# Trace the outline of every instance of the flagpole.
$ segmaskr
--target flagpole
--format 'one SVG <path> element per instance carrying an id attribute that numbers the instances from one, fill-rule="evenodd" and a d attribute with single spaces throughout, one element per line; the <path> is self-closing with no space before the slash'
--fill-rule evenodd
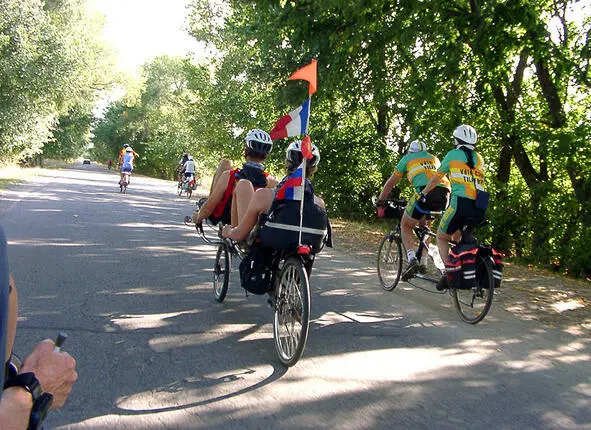
<path id="1" fill-rule="evenodd" d="M 302 239 L 303 217 L 303 210 L 304 200 L 306 188 L 306 180 L 307 160 L 302 151 L 302 155 L 304 166 L 302 176 L 302 181 L 303 189 L 302 198 L 300 204 L 300 219 L 299 234 L 298 245 L 301 246 L 302 244 Z M 308 115 L 306 127 L 305 129 L 308 135 L 309 131 L 309 125 L 311 113 L 311 94 L 309 94 L 308 105 Z M 300 146 L 300 150 L 302 149 Z M 303 147 L 303 141 L 302 144 Z"/>
<path id="2" fill-rule="evenodd" d="M 303 209 L 306 187 L 306 178 L 307 160 L 305 156 L 303 156 L 303 161 L 302 184 L 303 187 L 302 192 L 302 197 L 300 203 L 300 220 L 299 231 L 298 246 L 299 248 L 302 244 L 302 239 L 303 217 Z"/>
<path id="3" fill-rule="evenodd" d="M 307 134 L 309 135 L 309 125 L 311 113 L 311 94 L 309 95 L 308 104 L 308 115 L 306 127 L 305 129 Z"/>

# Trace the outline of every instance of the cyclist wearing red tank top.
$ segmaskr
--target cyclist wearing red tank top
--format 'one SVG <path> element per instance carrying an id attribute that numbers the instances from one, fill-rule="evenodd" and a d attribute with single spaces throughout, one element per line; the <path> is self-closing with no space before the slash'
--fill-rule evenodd
<path id="1" fill-rule="evenodd" d="M 265 172 L 263 162 L 271 151 L 273 146 L 272 140 L 267 132 L 257 129 L 253 129 L 248 132 L 245 139 L 245 155 L 246 161 L 241 168 L 234 169 L 230 160 L 224 159 L 220 162 L 213 179 L 209 197 L 206 203 L 192 215 L 196 224 L 200 223 L 207 218 L 214 224 L 221 222 L 225 224 L 237 225 L 249 203 L 248 196 L 252 194 L 238 192 L 243 188 L 250 188 L 255 189 L 268 187 L 272 188 L 277 185 L 277 181 Z"/>

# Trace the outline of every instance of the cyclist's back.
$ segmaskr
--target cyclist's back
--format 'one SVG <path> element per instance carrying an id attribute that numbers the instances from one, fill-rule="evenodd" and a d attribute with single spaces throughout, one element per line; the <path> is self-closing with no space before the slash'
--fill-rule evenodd
<path id="1" fill-rule="evenodd" d="M 264 188 L 275 182 L 264 169 L 263 162 L 272 149 L 273 145 L 270 136 L 262 130 L 255 129 L 248 132 L 245 139 L 245 153 L 246 161 L 241 168 L 233 169 L 229 160 L 222 160 L 214 176 L 212 187 L 208 200 L 194 216 L 196 223 L 201 223 L 206 217 L 214 224 L 222 223 L 236 225 L 242 212 L 248 204 L 248 198 L 240 198 L 238 203 L 234 196 L 238 183 L 247 182 L 251 189 Z"/>
<path id="2" fill-rule="evenodd" d="M 439 170 L 441 173 L 448 174 L 450 178 L 452 189 L 450 206 L 441 219 L 442 231 L 451 234 L 463 226 L 468 219 L 477 219 L 484 220 L 486 210 L 476 207 L 475 202 L 477 195 L 477 190 L 484 191 L 484 164 L 482 156 L 477 151 L 466 151 L 456 148 L 448 152 Z M 473 158 L 469 164 L 469 157 Z M 473 167 L 469 166 L 473 163 Z"/>
<path id="3" fill-rule="evenodd" d="M 426 195 L 435 187 L 435 183 L 438 178 L 448 175 L 452 186 L 450 205 L 442 217 L 437 234 L 437 240 L 440 256 L 447 264 L 449 251 L 449 241 L 454 236 L 458 239 L 459 230 L 468 223 L 472 224 L 476 220 L 484 221 L 486 209 L 478 207 L 476 203 L 478 191 L 484 191 L 484 183 L 483 179 L 484 163 L 480 154 L 475 151 L 475 146 L 478 137 L 475 129 L 471 126 L 462 124 L 453 131 L 454 148 L 448 152 L 441 164 L 436 175 L 425 188 L 420 197 L 423 201 Z M 436 288 L 440 289 L 446 288 L 446 278 L 444 276 Z"/>

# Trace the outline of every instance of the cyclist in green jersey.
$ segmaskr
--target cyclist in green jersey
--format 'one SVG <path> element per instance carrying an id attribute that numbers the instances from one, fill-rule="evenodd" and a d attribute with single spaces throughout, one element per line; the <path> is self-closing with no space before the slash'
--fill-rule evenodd
<path id="1" fill-rule="evenodd" d="M 436 187 L 440 178 L 448 174 L 452 187 L 450 205 L 442 217 L 437 234 L 437 243 L 440 255 L 444 263 L 448 263 L 449 247 L 449 242 L 452 238 L 459 239 L 460 229 L 464 224 L 465 218 L 475 218 L 484 220 L 486 210 L 475 206 L 477 191 L 484 191 L 484 164 L 482 156 L 474 150 L 477 139 L 477 134 L 474 128 L 468 125 L 460 125 L 455 130 L 453 134 L 455 148 L 448 152 L 435 175 L 418 196 L 419 200 L 425 200 L 427 195 Z M 445 274 L 437 287 L 441 290 L 446 288 Z"/>
<path id="2" fill-rule="evenodd" d="M 418 224 L 424 225 L 427 221 L 425 211 L 443 211 L 447 207 L 449 196 L 449 180 L 444 176 L 437 176 L 437 183 L 434 187 L 435 189 L 419 207 L 415 195 L 408 203 L 401 222 L 402 239 L 406 250 L 409 265 L 402 278 L 407 279 L 420 270 L 420 264 L 417 260 L 415 250 L 415 238 L 412 229 Z M 391 190 L 406 174 L 416 193 L 420 193 L 435 176 L 440 163 L 439 159 L 427 151 L 426 144 L 420 140 L 414 140 L 410 145 L 407 154 L 400 160 L 391 176 L 385 184 L 378 200 L 378 216 L 382 217 L 384 212 L 380 210 L 380 203 L 386 200 Z"/>

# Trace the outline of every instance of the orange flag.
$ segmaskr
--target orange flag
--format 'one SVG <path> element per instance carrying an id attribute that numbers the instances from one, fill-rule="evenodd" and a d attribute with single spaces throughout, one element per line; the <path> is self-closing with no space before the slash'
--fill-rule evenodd
<path id="1" fill-rule="evenodd" d="M 315 93 L 317 89 L 317 64 L 316 59 L 312 59 L 311 63 L 299 69 L 290 76 L 288 80 L 305 80 L 309 82 L 309 96 Z"/>
<path id="2" fill-rule="evenodd" d="M 309 135 L 306 135 L 302 141 L 301 146 L 301 151 L 305 158 L 309 160 L 313 158 L 312 147 L 311 140 Z"/>

